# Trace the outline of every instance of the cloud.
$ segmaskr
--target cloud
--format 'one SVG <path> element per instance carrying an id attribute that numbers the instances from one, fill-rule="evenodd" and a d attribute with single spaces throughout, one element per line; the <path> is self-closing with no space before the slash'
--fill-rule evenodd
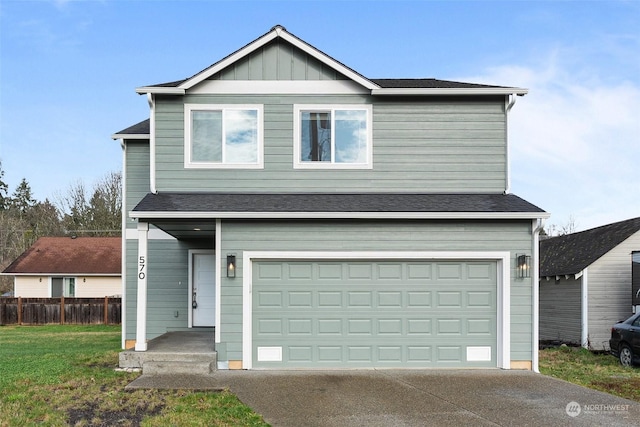
<path id="1" fill-rule="evenodd" d="M 563 60 L 563 56 L 556 51 L 543 58 L 539 58 L 535 65 L 506 65 L 489 69 L 483 75 L 462 78 L 469 81 L 529 88 L 529 95 L 518 99 L 509 119 L 512 189 L 517 194 L 522 195 L 554 213 L 551 223 L 561 223 L 573 215 L 581 229 L 640 215 L 640 175 L 637 170 L 640 159 L 640 81 L 606 78 L 601 78 L 603 70 L 593 66 L 580 67 Z"/>

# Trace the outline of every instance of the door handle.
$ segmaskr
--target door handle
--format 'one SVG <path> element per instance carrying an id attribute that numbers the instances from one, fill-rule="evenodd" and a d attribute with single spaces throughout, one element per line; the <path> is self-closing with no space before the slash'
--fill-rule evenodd
<path id="1" fill-rule="evenodd" d="M 198 304 L 197 303 L 196 296 L 196 292 L 194 292 L 192 298 L 192 307 L 193 309 L 197 309 Z"/>

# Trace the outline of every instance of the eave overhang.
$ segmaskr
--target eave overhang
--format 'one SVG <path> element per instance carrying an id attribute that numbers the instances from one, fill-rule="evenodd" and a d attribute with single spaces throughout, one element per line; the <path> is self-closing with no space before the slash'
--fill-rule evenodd
<path id="1" fill-rule="evenodd" d="M 444 219 L 448 220 L 459 219 L 471 220 L 476 219 L 488 220 L 493 219 L 527 220 L 532 219 L 544 219 L 549 218 L 550 214 L 537 212 L 494 212 L 490 213 L 478 212 L 306 212 L 279 212 L 213 211 L 209 212 L 189 211 L 174 212 L 168 211 L 142 212 L 130 211 L 129 217 L 135 219 L 155 219 L 176 220 L 199 219 L 382 219 L 386 220 L 395 219 Z"/>
<path id="2" fill-rule="evenodd" d="M 504 87 L 491 87 L 489 88 L 387 88 L 373 89 L 371 92 L 372 95 L 381 96 L 458 96 L 481 95 L 514 95 L 523 96 L 528 93 L 528 89 Z"/>

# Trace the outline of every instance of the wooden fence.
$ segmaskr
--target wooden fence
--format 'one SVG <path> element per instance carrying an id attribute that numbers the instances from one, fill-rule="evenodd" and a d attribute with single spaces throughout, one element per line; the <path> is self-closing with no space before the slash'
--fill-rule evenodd
<path id="1" fill-rule="evenodd" d="M 56 324 L 121 324 L 121 298 L 117 297 L 91 298 L 20 298 L 22 297 L 12 298 L 1 297 L 0 302 L 0 325 L 33 325 Z"/>

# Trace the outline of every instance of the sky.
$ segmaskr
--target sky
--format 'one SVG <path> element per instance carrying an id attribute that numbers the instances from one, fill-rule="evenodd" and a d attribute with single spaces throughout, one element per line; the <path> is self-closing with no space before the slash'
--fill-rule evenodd
<path id="1" fill-rule="evenodd" d="M 38 200 L 57 200 L 79 181 L 90 189 L 109 173 L 122 170 L 122 154 L 119 142 L 111 139 L 112 134 L 149 117 L 147 98 L 136 94 L 134 88 L 188 78 L 279 25 L 327 54 L 369 78 L 433 78 L 527 88 L 530 93 L 519 98 L 509 114 L 510 191 L 552 214 L 546 226 L 572 227 L 577 231 L 640 216 L 640 1 L 282 1 L 260 1 L 0 0 L 0 162 L 11 194 L 24 177 Z"/>

